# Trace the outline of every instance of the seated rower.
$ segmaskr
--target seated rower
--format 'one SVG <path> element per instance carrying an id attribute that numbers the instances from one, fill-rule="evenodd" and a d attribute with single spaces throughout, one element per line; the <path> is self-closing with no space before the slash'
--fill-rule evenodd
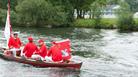
<path id="1" fill-rule="evenodd" d="M 56 42 L 52 42 L 52 46 L 51 46 L 49 51 L 47 55 L 49 58 L 51 56 L 52 57 L 52 61 L 55 62 L 61 62 L 62 60 L 62 54 L 59 48 L 60 47 L 59 44 L 54 43 Z"/>
<path id="2" fill-rule="evenodd" d="M 19 33 L 15 32 L 14 31 L 13 36 L 10 37 L 8 43 L 9 51 L 11 51 L 14 57 L 15 56 L 20 56 L 21 51 L 20 48 L 22 44 L 19 37 L 18 38 L 18 34 Z"/>
<path id="3" fill-rule="evenodd" d="M 37 52 L 34 53 L 34 55 L 32 55 L 32 58 L 37 60 L 41 60 L 39 59 L 44 60 L 45 60 L 45 58 L 47 54 L 47 48 L 43 40 L 41 39 L 39 40 L 38 41 L 40 47 Z"/>
<path id="4" fill-rule="evenodd" d="M 35 43 L 33 43 L 33 38 L 32 37 L 28 37 L 28 41 L 29 41 L 25 46 L 23 50 L 23 56 L 26 58 L 31 58 L 33 54 L 33 53 L 38 51 L 38 49 Z"/>
<path id="5" fill-rule="evenodd" d="M 66 40 L 63 40 L 59 42 L 56 42 L 60 44 L 60 48 L 62 53 L 63 61 L 63 62 L 68 63 L 71 61 L 71 51 L 70 40 L 68 39 L 64 39 Z"/>
<path id="6" fill-rule="evenodd" d="M 62 54 L 63 63 L 67 63 L 71 62 L 71 53 L 70 40 L 68 39 L 64 39 L 66 40 L 58 41 L 54 42 L 59 45 L 59 48 Z"/>

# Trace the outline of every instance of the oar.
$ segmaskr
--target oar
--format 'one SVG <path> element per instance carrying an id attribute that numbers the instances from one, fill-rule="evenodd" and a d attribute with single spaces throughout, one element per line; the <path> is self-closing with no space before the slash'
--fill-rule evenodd
<path id="1" fill-rule="evenodd" d="M 0 51 L 3 51 L 7 49 L 5 48 L 0 47 Z"/>

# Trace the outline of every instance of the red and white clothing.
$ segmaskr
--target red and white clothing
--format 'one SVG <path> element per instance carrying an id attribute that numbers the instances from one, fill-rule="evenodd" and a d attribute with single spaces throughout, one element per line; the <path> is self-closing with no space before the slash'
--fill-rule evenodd
<path id="1" fill-rule="evenodd" d="M 33 54 L 35 55 L 32 55 L 32 58 L 41 58 L 41 60 L 45 60 L 45 58 L 47 54 L 47 48 L 45 44 L 43 44 L 38 51 Z"/>
<path id="2" fill-rule="evenodd" d="M 8 47 L 11 48 L 20 48 L 22 43 L 21 44 L 20 38 L 16 37 L 18 38 L 11 37 L 9 38 Z"/>
<path id="3" fill-rule="evenodd" d="M 19 54 L 21 49 L 20 49 L 22 42 L 21 44 L 20 38 L 16 37 L 18 38 L 15 38 L 11 36 L 9 39 L 8 44 L 8 48 L 9 46 L 10 51 L 12 51 L 13 56 L 16 56 L 18 52 Z"/>
<path id="4" fill-rule="evenodd" d="M 32 42 L 30 42 L 26 44 L 23 50 L 23 54 L 28 58 L 32 58 L 30 57 L 34 54 L 33 53 L 38 51 L 38 49 L 36 45 Z"/>
<path id="5" fill-rule="evenodd" d="M 53 61 L 55 62 L 62 61 L 62 54 L 58 46 L 57 45 L 53 45 L 50 49 L 47 55 L 47 56 L 51 56 Z"/>
<path id="6" fill-rule="evenodd" d="M 44 58 L 45 58 L 45 57 L 47 54 L 47 48 L 45 44 L 43 44 L 40 48 L 35 54 L 37 54 Z"/>

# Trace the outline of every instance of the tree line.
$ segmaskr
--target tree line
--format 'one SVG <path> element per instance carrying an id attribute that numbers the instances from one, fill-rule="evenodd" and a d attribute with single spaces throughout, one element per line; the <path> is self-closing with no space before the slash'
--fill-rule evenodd
<path id="1" fill-rule="evenodd" d="M 49 25 L 55 27 L 66 26 L 64 27 L 71 26 L 74 21 L 75 21 L 74 12 L 76 11 L 77 20 L 78 19 L 84 19 L 84 16 L 88 11 L 90 16 L 89 18 L 95 20 L 95 22 L 97 26 L 97 28 L 99 28 L 99 24 L 101 17 L 101 16 L 103 12 L 101 11 L 107 7 L 107 5 L 111 5 L 115 4 L 120 5 L 121 8 L 115 13 L 117 13 L 118 21 L 119 28 L 125 27 L 127 30 L 128 23 L 130 28 L 132 28 L 132 26 L 130 26 L 130 24 L 134 25 L 133 14 L 138 11 L 137 5 L 138 7 L 138 1 L 136 0 L 10 0 L 11 10 L 11 24 L 15 26 L 34 26 L 38 27 L 49 26 Z M 4 25 L 6 20 L 7 6 L 8 0 L 0 0 L 0 25 Z M 124 25 L 126 26 L 123 26 Z"/>

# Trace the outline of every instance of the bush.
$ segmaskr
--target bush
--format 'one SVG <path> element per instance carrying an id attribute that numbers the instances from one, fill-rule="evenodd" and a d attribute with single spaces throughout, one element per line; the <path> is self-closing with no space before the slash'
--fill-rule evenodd
<path id="1" fill-rule="evenodd" d="M 134 30 L 135 26 L 135 22 L 133 18 L 133 16 L 121 16 L 120 18 L 119 16 L 118 25 L 118 29 L 121 31 L 130 31 Z"/>
<path id="2" fill-rule="evenodd" d="M 121 3 L 123 4 L 120 3 L 121 7 L 118 11 L 117 13 L 118 15 L 118 29 L 121 31 L 130 31 L 134 30 L 135 26 L 135 22 L 133 18 L 133 13 L 132 13 L 129 5 L 125 2 Z"/>
<path id="3" fill-rule="evenodd" d="M 67 16 L 68 12 L 67 14 L 64 9 L 64 6 L 60 5 L 58 6 L 54 6 L 49 2 L 45 0 L 23 0 L 23 1 L 19 3 L 16 7 L 16 10 L 18 15 L 17 19 L 18 17 L 17 21 L 18 19 L 18 24 L 22 25 L 31 26 L 38 26 L 36 27 L 40 26 L 38 27 L 42 26 L 43 27 L 44 25 L 48 25 L 57 26 L 55 27 L 63 25 L 68 23 Z"/>

